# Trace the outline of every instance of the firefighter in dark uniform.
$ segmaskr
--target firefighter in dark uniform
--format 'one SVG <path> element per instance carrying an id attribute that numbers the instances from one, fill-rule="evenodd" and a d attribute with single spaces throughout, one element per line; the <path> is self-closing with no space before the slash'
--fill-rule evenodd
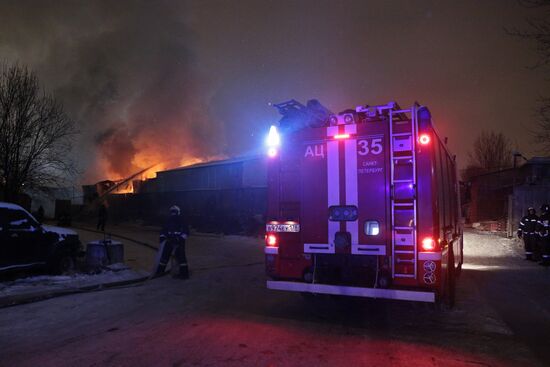
<path id="1" fill-rule="evenodd" d="M 169 260 L 174 251 L 179 268 L 177 277 L 183 279 L 189 278 L 189 273 L 187 260 L 185 250 L 185 241 L 189 234 L 189 230 L 187 225 L 180 213 L 180 208 L 174 205 L 170 209 L 170 215 L 162 229 L 160 236 L 160 246 L 159 250 L 160 256 L 156 269 L 155 274 L 157 276 L 164 273 Z"/>
<path id="2" fill-rule="evenodd" d="M 550 266 L 550 208 L 548 204 L 544 204 L 541 208 L 541 214 L 538 221 L 537 230 L 539 237 L 542 255 L 542 260 L 539 264 L 546 266 Z"/>
<path id="3" fill-rule="evenodd" d="M 107 208 L 105 204 L 106 203 L 102 203 L 99 208 L 98 215 L 98 222 L 96 228 L 98 230 L 105 231 L 105 227 L 107 220 L 108 213 L 107 212 Z"/>
<path id="4" fill-rule="evenodd" d="M 527 214 L 520 220 L 519 227 L 517 233 L 518 237 L 523 239 L 524 243 L 525 255 L 526 260 L 534 260 L 534 253 L 537 246 L 538 236 L 536 232 L 538 223 L 538 217 L 534 208 L 530 207 Z"/>

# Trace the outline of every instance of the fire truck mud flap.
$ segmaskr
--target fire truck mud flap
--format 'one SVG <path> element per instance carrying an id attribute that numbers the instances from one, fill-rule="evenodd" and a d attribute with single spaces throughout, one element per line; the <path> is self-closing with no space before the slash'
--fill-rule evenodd
<path id="1" fill-rule="evenodd" d="M 434 292 L 404 290 L 389 289 L 356 287 L 335 285 L 303 283 L 299 282 L 281 281 L 267 281 L 267 288 L 274 290 L 294 291 L 299 292 L 306 292 L 320 294 L 338 295 L 360 297 L 403 300 L 412 301 L 434 303 L 436 299 Z"/>

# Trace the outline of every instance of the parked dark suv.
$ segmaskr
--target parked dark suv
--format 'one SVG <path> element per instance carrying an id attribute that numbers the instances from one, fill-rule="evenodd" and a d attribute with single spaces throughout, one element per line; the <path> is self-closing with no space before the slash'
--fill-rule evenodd
<path id="1" fill-rule="evenodd" d="M 0 202 L 0 273 L 17 270 L 34 269 L 42 269 L 48 272 L 60 274 L 73 270 L 75 265 L 75 260 L 81 249 L 81 244 L 77 233 L 69 229 L 40 224 L 33 216 L 20 206 L 10 203 Z"/>

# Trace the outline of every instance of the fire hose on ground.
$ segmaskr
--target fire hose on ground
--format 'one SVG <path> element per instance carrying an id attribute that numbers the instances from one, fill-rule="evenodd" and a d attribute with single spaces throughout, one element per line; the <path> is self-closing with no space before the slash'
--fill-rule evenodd
<path id="1" fill-rule="evenodd" d="M 147 281 L 168 275 L 171 270 L 171 268 L 163 273 L 155 276 L 151 273 L 137 278 L 112 282 L 108 282 L 71 288 L 54 290 L 50 290 L 42 292 L 38 292 L 31 295 L 20 295 L 10 296 L 0 299 L 0 308 L 14 306 L 53 298 L 72 294 L 83 293 L 98 291 L 109 289 L 116 289 L 144 285 Z M 193 270 L 198 271 L 250 266 L 263 265 L 263 262 L 248 263 L 233 265 L 222 265 L 196 268 Z M 109 233 L 110 237 L 115 237 L 129 241 L 158 252 L 158 248 L 148 243 L 136 240 L 126 236 Z M 101 234 L 105 232 L 78 226 L 73 226 L 73 228 Z"/>

